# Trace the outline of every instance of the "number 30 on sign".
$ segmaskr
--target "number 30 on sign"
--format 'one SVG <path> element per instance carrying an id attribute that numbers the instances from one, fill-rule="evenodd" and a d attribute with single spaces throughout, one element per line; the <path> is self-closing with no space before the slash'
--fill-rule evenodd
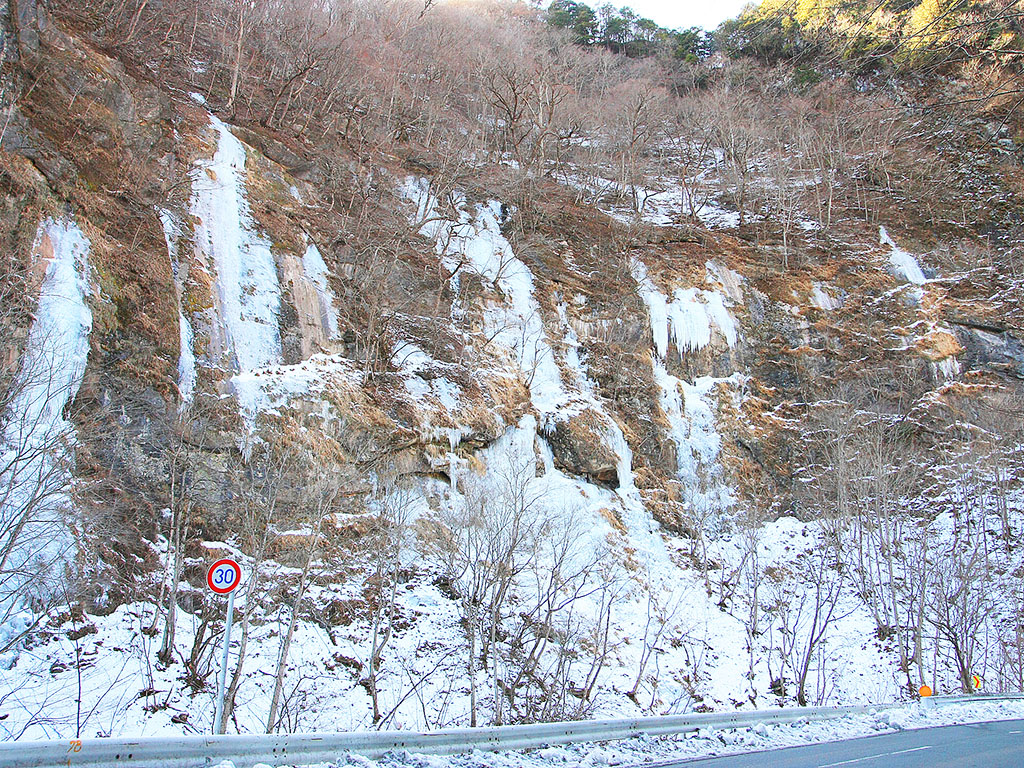
<path id="1" fill-rule="evenodd" d="M 217 561 L 209 568 L 207 576 L 207 584 L 212 591 L 218 594 L 229 594 L 240 584 L 241 570 L 237 562 L 231 559 L 226 558 Z"/>

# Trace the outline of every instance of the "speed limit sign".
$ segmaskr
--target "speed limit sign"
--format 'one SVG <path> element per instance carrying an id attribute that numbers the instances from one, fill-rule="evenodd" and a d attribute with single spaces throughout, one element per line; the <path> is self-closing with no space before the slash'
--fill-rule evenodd
<path id="1" fill-rule="evenodd" d="M 240 583 L 241 575 L 241 569 L 237 562 L 228 558 L 216 561 L 210 568 L 207 575 L 207 584 L 212 591 L 222 595 L 231 593 Z"/>
<path id="2" fill-rule="evenodd" d="M 218 689 L 213 727 L 213 733 L 218 734 L 222 733 L 224 698 L 230 643 L 230 637 L 234 608 L 234 591 L 241 581 L 241 569 L 237 562 L 229 558 L 224 558 L 214 563 L 208 570 L 207 579 L 208 587 L 214 592 L 221 595 L 228 595 L 228 602 L 225 622 L 221 666 L 218 684 Z"/>

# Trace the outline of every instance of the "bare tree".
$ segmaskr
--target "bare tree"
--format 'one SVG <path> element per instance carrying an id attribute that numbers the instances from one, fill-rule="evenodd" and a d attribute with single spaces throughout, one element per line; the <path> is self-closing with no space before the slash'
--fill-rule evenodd
<path id="1" fill-rule="evenodd" d="M 756 513 L 748 512 L 741 521 L 741 535 L 744 548 L 741 575 L 743 594 L 747 604 L 747 611 L 743 617 L 748 658 L 746 677 L 750 683 L 749 699 L 755 706 L 758 693 L 752 684 L 756 677 L 755 671 L 761 656 L 758 650 L 758 639 L 763 632 L 764 616 L 761 609 L 762 587 L 765 576 L 765 569 L 760 556 L 763 520 Z"/>
<path id="2" fill-rule="evenodd" d="M 678 103 L 674 124 L 669 132 L 669 140 L 675 158 L 676 176 L 680 186 L 680 197 L 681 209 L 694 221 L 698 221 L 700 213 L 710 201 L 714 187 L 707 178 L 715 162 L 713 135 L 707 127 L 711 125 L 707 107 L 707 101 L 699 96 L 691 96 Z"/>
<path id="3" fill-rule="evenodd" d="M 836 619 L 845 579 L 844 565 L 837 557 L 833 546 L 827 544 L 802 554 L 794 566 L 791 580 L 775 583 L 772 610 L 779 623 L 779 639 L 775 649 L 779 652 L 784 670 L 788 667 L 792 672 L 796 686 L 796 700 L 801 707 L 808 704 L 807 681 L 815 655 L 825 643 L 828 631 Z M 815 697 L 820 699 L 824 692 L 819 688 Z"/>
<path id="4" fill-rule="evenodd" d="M 625 82 L 611 95 L 615 117 L 614 126 L 614 141 L 616 161 L 616 179 L 618 183 L 620 196 L 629 196 L 634 211 L 642 213 L 646 199 L 641 191 L 647 186 L 644 168 L 646 157 L 663 134 L 665 119 L 665 94 L 650 82 Z"/>
<path id="5" fill-rule="evenodd" d="M 261 573 L 271 543 L 276 535 L 278 519 L 287 483 L 293 479 L 297 458 L 293 448 L 279 446 L 270 438 L 253 446 L 249 458 L 241 457 L 235 468 L 236 480 L 239 493 L 237 509 L 239 516 L 241 547 L 247 554 L 249 571 L 245 576 L 247 583 L 245 589 L 241 621 L 241 637 L 234 669 L 225 696 L 220 733 L 226 732 L 227 723 L 233 715 L 237 692 L 243 678 L 248 641 L 254 615 L 258 609 L 259 596 L 266 585 Z"/>
<path id="6" fill-rule="evenodd" d="M 682 596 L 659 591 L 655 585 L 651 583 L 651 573 L 645 573 L 646 579 L 641 586 L 646 594 L 646 618 L 642 635 L 640 655 L 637 665 L 636 675 L 632 688 L 626 695 L 639 705 L 637 697 L 641 685 L 645 680 L 644 675 L 652 656 L 659 652 L 659 646 L 666 632 L 670 631 L 682 606 Z M 658 680 L 656 675 L 650 678 L 652 702 L 656 695 Z"/>
<path id="7" fill-rule="evenodd" d="M 275 674 L 275 681 L 266 726 L 266 733 L 273 733 L 281 727 L 279 712 L 291 646 L 300 614 L 301 605 L 311 578 L 311 570 L 324 545 L 321 539 L 323 525 L 328 516 L 333 513 L 341 489 L 338 476 L 329 474 L 325 476 L 316 468 L 312 473 L 309 492 L 304 496 L 308 511 L 303 522 L 308 528 L 308 544 L 304 548 L 301 572 L 290 607 L 288 625 L 281 642 Z"/>
<path id="8" fill-rule="evenodd" d="M 577 602 L 600 592 L 610 585 L 599 572 L 608 554 L 601 549 L 589 549 L 579 518 L 573 509 L 557 513 L 533 543 L 534 551 L 529 555 L 523 586 L 515 595 L 519 610 L 502 621 L 508 638 L 504 645 L 506 675 L 501 678 L 495 675 L 495 696 L 503 697 L 509 716 L 519 722 L 545 721 L 553 719 L 573 719 L 589 711 L 593 703 L 575 677 L 575 663 L 591 629 L 577 612 Z M 495 642 L 495 656 L 500 652 Z M 569 706 L 571 698 L 578 703 Z"/>
<path id="9" fill-rule="evenodd" d="M 495 467 L 485 479 L 465 476 L 460 481 L 466 492 L 464 506 L 449 511 L 440 521 L 446 532 L 433 553 L 459 597 L 459 603 L 468 643 L 467 671 L 470 683 L 470 726 L 478 725 L 479 692 L 477 684 L 478 664 L 482 663 L 495 679 L 494 691 L 502 689 L 501 660 L 496 652 L 498 634 L 507 603 L 517 579 L 527 566 L 529 553 L 533 551 L 544 526 L 539 493 L 530 482 L 535 475 L 535 460 L 532 454 L 521 453 L 513 443 L 491 454 Z M 494 720 L 500 723 L 502 712 L 500 698 L 494 702 Z"/>
<path id="10" fill-rule="evenodd" d="M 370 556 L 371 573 L 368 579 L 371 625 L 369 654 L 366 664 L 366 685 L 371 696 L 373 723 L 379 726 L 384 716 L 380 707 L 380 680 L 384 652 L 393 636 L 398 610 L 397 592 L 400 580 L 413 495 L 411 486 L 392 472 L 386 472 L 378 476 L 375 490 L 369 500 L 373 517 L 368 544 Z"/>
<path id="11" fill-rule="evenodd" d="M 174 658 L 179 589 L 183 574 L 188 543 L 193 524 L 195 484 L 195 461 L 204 448 L 207 433 L 205 419 L 208 415 L 201 398 L 178 413 L 171 442 L 168 449 L 169 501 L 170 514 L 164 579 L 162 583 L 153 620 L 154 631 L 161 613 L 161 607 L 166 600 L 163 635 L 157 657 L 162 664 L 171 664 Z"/>
<path id="12" fill-rule="evenodd" d="M 1007 620 L 1003 621 L 999 642 L 999 668 L 1000 690 L 1024 692 L 1024 602 L 1020 599 L 1024 594 L 1024 576 L 1011 582 L 1010 598 L 1017 598 L 1015 606 Z"/>
<path id="13" fill-rule="evenodd" d="M 968 514 L 954 524 L 952 541 L 934 555 L 926 618 L 935 627 L 936 631 L 950 646 L 959 682 L 965 694 L 973 691 L 972 677 L 975 664 L 984 642 L 981 630 L 991 613 L 991 602 L 989 594 L 989 567 L 983 520 L 972 519 Z"/>
<path id="14" fill-rule="evenodd" d="M 764 134 L 758 119 L 754 97 L 747 93 L 721 88 L 714 93 L 710 109 L 714 119 L 713 128 L 716 146 L 723 152 L 722 175 L 739 215 L 740 226 L 747 222 L 752 212 L 752 184 L 757 167 L 757 162 L 762 153 Z"/>

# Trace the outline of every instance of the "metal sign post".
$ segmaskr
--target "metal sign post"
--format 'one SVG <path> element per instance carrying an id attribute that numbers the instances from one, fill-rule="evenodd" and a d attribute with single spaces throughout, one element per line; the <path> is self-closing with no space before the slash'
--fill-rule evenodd
<path id="1" fill-rule="evenodd" d="M 225 690 L 230 644 L 230 635 L 233 618 L 234 606 L 234 592 L 241 580 L 241 569 L 236 561 L 226 558 L 218 561 L 212 565 L 208 571 L 207 578 L 208 587 L 216 594 L 228 594 L 228 602 L 225 625 L 221 665 L 219 677 L 213 732 L 214 736 L 221 733 L 224 706 Z"/>

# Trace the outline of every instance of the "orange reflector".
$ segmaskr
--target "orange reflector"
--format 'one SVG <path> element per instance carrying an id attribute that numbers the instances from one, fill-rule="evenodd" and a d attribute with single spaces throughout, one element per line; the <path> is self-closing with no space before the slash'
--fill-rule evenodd
<path id="1" fill-rule="evenodd" d="M 923 698 L 932 696 L 932 689 L 927 685 L 922 685 L 919 689 L 919 695 Z"/>

